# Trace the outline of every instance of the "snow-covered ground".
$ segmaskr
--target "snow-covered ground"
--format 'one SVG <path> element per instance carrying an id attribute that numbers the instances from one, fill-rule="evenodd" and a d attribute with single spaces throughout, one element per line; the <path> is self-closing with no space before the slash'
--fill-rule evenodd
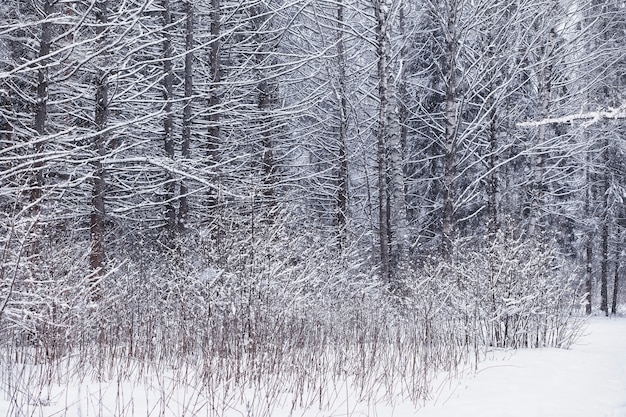
<path id="1" fill-rule="evenodd" d="M 522 350 L 509 354 L 497 353 L 497 357 L 481 363 L 476 374 L 456 383 L 454 387 L 447 386 L 435 400 L 417 412 L 418 417 L 586 417 L 626 417 L 626 318 L 609 319 L 595 318 L 590 320 L 584 336 L 570 350 L 554 349 Z"/>
<path id="2" fill-rule="evenodd" d="M 328 404 L 321 411 L 314 398 L 294 401 L 287 395 L 280 397 L 282 404 L 261 405 L 265 400 L 259 392 L 247 394 L 223 393 L 230 398 L 229 407 L 217 409 L 197 387 L 182 385 L 164 374 L 132 383 L 121 381 L 106 383 L 74 383 L 33 391 L 26 381 L 20 388 L 21 392 L 0 392 L 0 416 L 13 416 L 24 415 L 46 417 L 164 416 L 181 417 L 210 416 L 331 417 L 347 416 L 424 417 L 617 417 L 626 416 L 626 318 L 611 319 L 594 318 L 589 323 L 584 336 L 570 350 L 546 349 L 491 352 L 487 360 L 479 364 L 477 372 L 466 370 L 462 377 L 442 383 L 437 389 L 431 400 L 417 410 L 411 402 L 373 403 L 360 394 L 352 392 L 350 381 L 335 381 L 336 400 Z M 28 398 L 27 406 L 16 406 L 15 398 Z M 275 387 L 281 391 L 290 387 Z"/>

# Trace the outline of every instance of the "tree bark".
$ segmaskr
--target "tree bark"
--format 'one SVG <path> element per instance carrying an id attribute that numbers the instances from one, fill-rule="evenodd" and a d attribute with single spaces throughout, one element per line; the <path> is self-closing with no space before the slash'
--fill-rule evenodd
<path id="1" fill-rule="evenodd" d="M 456 2 L 452 2 L 448 7 L 448 11 L 446 31 L 446 54 L 445 59 L 446 63 L 445 84 L 445 121 L 443 167 L 444 165 L 443 184 L 442 233 L 441 251 L 444 259 L 450 259 L 452 253 L 455 224 L 454 214 L 455 210 L 454 204 L 455 200 L 455 178 L 457 173 L 458 121 L 458 87 L 457 75 L 458 31 L 457 25 L 458 21 Z"/>
<path id="2" fill-rule="evenodd" d="M 164 147 L 166 155 L 172 162 L 175 156 L 173 132 L 174 126 L 174 122 L 172 110 L 173 90 L 173 79 L 174 77 L 172 59 L 172 48 L 171 44 L 172 40 L 171 29 L 172 20 L 169 0 L 161 0 L 163 24 L 163 93 L 165 117 L 163 121 L 164 133 Z M 166 227 L 168 231 L 168 242 L 170 242 L 176 229 L 176 209 L 174 204 L 175 196 L 175 184 L 173 176 L 170 172 L 166 172 L 165 195 L 165 217 Z"/>
<path id="3" fill-rule="evenodd" d="M 611 312 L 612 316 L 617 314 L 618 298 L 619 294 L 620 278 L 620 268 L 621 260 L 622 244 L 623 240 L 622 239 L 623 235 L 622 234 L 619 226 L 615 226 L 617 230 L 615 234 L 616 238 L 616 242 L 614 250 L 614 275 L 612 297 Z"/>
<path id="4" fill-rule="evenodd" d="M 222 75 L 220 57 L 220 47 L 221 41 L 220 37 L 221 25 L 221 5 L 220 0 L 211 0 L 211 20 L 210 29 L 211 39 L 209 55 L 210 71 L 210 83 L 208 105 L 209 107 L 208 149 L 210 161 L 210 166 L 216 179 L 218 176 L 219 153 L 221 130 L 221 119 L 219 106 L 221 102 L 220 95 L 220 84 L 222 79 Z M 208 206 L 214 216 L 219 203 L 219 196 L 215 189 L 210 191 Z"/>
<path id="5" fill-rule="evenodd" d="M 593 267 L 593 233 L 592 226 L 588 224 L 584 225 L 586 233 L 586 240 L 585 244 L 586 254 L 585 282 L 586 298 L 586 314 L 590 315 L 592 313 Z M 590 151 L 587 151 L 586 158 L 585 176 L 586 184 L 584 209 L 585 213 L 585 218 L 591 220 L 592 214 L 593 194 L 590 169 L 591 162 Z"/>
<path id="6" fill-rule="evenodd" d="M 273 15 L 266 6 L 255 6 L 253 8 L 256 46 L 254 53 L 254 58 L 260 80 L 257 85 L 257 100 L 258 120 L 261 154 L 260 166 L 261 170 L 261 192 L 264 211 L 261 221 L 267 224 L 274 224 L 278 205 L 276 187 L 278 170 L 275 159 L 275 144 L 280 133 L 277 125 L 275 112 L 278 102 L 279 85 L 271 67 L 276 63 L 275 51 L 277 47 L 276 39 L 270 38 L 273 24 Z"/>
<path id="7" fill-rule="evenodd" d="M 100 292 L 98 285 L 99 278 L 105 273 L 105 235 L 106 231 L 105 204 L 106 183 L 105 172 L 102 159 L 106 154 L 106 143 L 109 135 L 104 131 L 108 123 L 109 112 L 108 83 L 109 73 L 107 67 L 105 36 L 99 42 L 98 46 L 102 55 L 100 62 L 104 64 L 97 69 L 96 82 L 95 115 L 95 128 L 97 133 L 93 140 L 93 146 L 96 156 L 92 162 L 93 170 L 92 210 L 90 222 L 91 242 L 90 265 L 93 272 L 92 291 L 95 299 L 99 298 Z M 96 3 L 95 13 L 96 23 L 96 34 L 100 36 L 105 32 L 108 19 L 108 0 L 101 0 Z"/>
<path id="8" fill-rule="evenodd" d="M 552 131 L 548 125 L 540 125 L 537 129 L 537 155 L 531 159 L 533 166 L 531 167 L 533 176 L 531 186 L 530 206 L 528 227 L 527 231 L 529 236 L 533 236 L 541 230 L 540 224 L 545 202 L 544 202 L 546 190 L 545 179 L 545 164 L 549 156 L 545 148 L 547 142 Z M 550 114 L 552 104 L 554 68 L 556 46 L 558 42 L 554 29 L 551 29 L 547 34 L 542 44 L 539 49 L 539 55 L 537 58 L 540 67 L 537 74 L 537 93 L 540 104 L 540 110 L 541 118 L 546 118 Z M 548 24 L 552 25 L 554 23 L 550 22 Z"/>
<path id="9" fill-rule="evenodd" d="M 489 109 L 489 144 L 488 169 L 489 174 L 487 178 L 487 189 L 488 199 L 487 204 L 488 226 L 488 237 L 491 242 L 495 241 L 497 233 L 499 229 L 498 212 L 498 199 L 499 179 L 498 164 L 499 160 L 498 155 L 498 123 L 497 112 L 494 104 L 492 104 L 493 107 Z"/>
<path id="10" fill-rule="evenodd" d="M 602 212 L 601 237 L 602 241 L 601 276 L 601 286 L 600 290 L 601 302 L 600 309 L 608 316 L 609 312 L 608 307 L 608 282 L 609 260 L 609 175 L 608 171 L 609 160 L 608 139 L 605 138 L 602 151 L 602 158 L 604 166 L 604 171 L 602 175 L 601 187 L 602 197 Z"/>
<path id="11" fill-rule="evenodd" d="M 379 234 L 380 242 L 381 274 L 384 280 L 396 289 L 400 284 L 400 269 L 407 258 L 408 244 L 408 230 L 406 214 L 406 204 L 403 160 L 397 98 L 394 78 L 392 71 L 391 19 L 390 11 L 393 5 L 391 0 L 380 0 L 375 2 L 376 28 L 379 84 L 378 89 L 379 109 L 377 134 L 378 138 L 379 204 Z"/>
<path id="12" fill-rule="evenodd" d="M 337 184 L 337 210 L 338 244 L 340 250 L 344 248 L 346 244 L 347 232 L 347 219 L 348 193 L 349 180 L 348 175 L 347 134 L 348 136 L 348 103 L 346 95 L 346 63 L 344 39 L 345 21 L 343 0 L 338 0 L 337 7 L 337 61 L 339 74 L 338 75 L 338 108 L 339 130 L 338 138 L 339 146 Z"/>
<path id="13" fill-rule="evenodd" d="M 48 61 L 45 57 L 50 54 L 52 33 L 52 26 L 49 19 L 54 10 L 53 0 L 45 0 L 43 7 L 43 17 L 41 27 L 41 37 L 38 54 L 39 58 L 44 58 L 41 62 L 37 71 L 37 80 L 35 112 L 35 127 L 38 137 L 35 143 L 34 155 L 35 161 L 33 165 L 34 181 L 31 191 L 31 203 L 33 203 L 33 211 L 35 215 L 39 213 L 39 201 L 42 197 L 43 177 L 43 163 L 40 159 L 40 155 L 44 147 L 44 143 L 41 138 L 45 135 L 47 117 L 49 81 L 48 76 Z"/>
<path id="14" fill-rule="evenodd" d="M 185 53 L 184 76 L 184 90 L 185 104 L 183 110 L 182 135 L 181 154 L 183 159 L 189 159 L 191 155 L 190 150 L 191 141 L 192 123 L 193 95 L 194 91 L 193 79 L 194 43 L 194 8 L 192 0 L 188 0 L 185 4 L 186 17 L 185 34 Z M 179 231 L 183 231 L 186 227 L 189 215 L 188 188 L 185 180 L 183 178 L 180 185 L 179 212 L 178 213 L 178 227 Z"/>
<path id="15" fill-rule="evenodd" d="M 273 224 L 276 213 L 276 209 L 277 205 L 275 187 L 277 170 L 274 159 L 274 155 L 273 142 L 276 131 L 273 119 L 272 111 L 276 104 L 276 87 L 271 80 L 262 80 L 258 86 L 258 108 L 260 112 L 261 138 L 262 155 L 261 160 L 263 187 L 262 191 L 264 203 L 267 208 L 267 216 L 264 220 L 269 224 Z"/>
<path id="16" fill-rule="evenodd" d="M 32 182 L 30 190 L 31 215 L 36 219 L 39 215 L 41 210 L 41 201 L 43 194 L 44 177 L 43 176 L 44 164 L 41 158 L 45 143 L 44 139 L 48 115 L 49 74 L 48 67 L 49 60 L 45 58 L 49 55 L 51 50 L 52 26 L 49 19 L 54 10 L 53 0 L 44 0 L 41 28 L 41 37 L 39 46 L 38 57 L 43 60 L 38 64 L 37 76 L 35 110 L 34 126 L 37 136 L 34 141 L 32 173 Z M 39 255 L 40 250 L 38 238 L 34 238 L 29 247 L 29 255 Z"/>

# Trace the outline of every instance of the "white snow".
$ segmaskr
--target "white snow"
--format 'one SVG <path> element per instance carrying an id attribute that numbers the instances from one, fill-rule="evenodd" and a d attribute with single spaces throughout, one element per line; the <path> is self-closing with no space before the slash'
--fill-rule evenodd
<path id="1" fill-rule="evenodd" d="M 43 390 L 25 383 L 20 394 L 0 392 L 0 415 L 12 416 L 25 412 L 29 415 L 45 417 L 124 416 L 140 417 L 149 416 L 266 416 L 276 417 L 299 416 L 336 417 L 340 416 L 435 417 L 626 417 L 626 318 L 592 318 L 584 335 L 571 349 L 545 349 L 491 352 L 488 359 L 478 365 L 477 372 L 466 370 L 463 376 L 441 384 L 430 401 L 418 409 L 411 402 L 375 403 L 352 391 L 350 382 L 335 381 L 336 398 L 321 411 L 314 398 L 304 399 L 304 404 L 312 404 L 310 408 L 298 406 L 287 395 L 281 397 L 281 403 L 264 404 L 265 398 L 257 392 L 221 392 L 212 398 L 229 397 L 229 406 L 217 410 L 200 387 L 182 384 L 164 374 L 134 382 L 114 381 L 107 383 L 69 383 L 64 386 L 52 386 Z M 12 399 L 29 397 L 27 406 L 18 411 Z"/>
<path id="2" fill-rule="evenodd" d="M 476 374 L 457 383 L 455 387 L 449 387 L 439 394 L 438 398 L 417 412 L 417 417 L 535 417 L 626 417 L 626 319 L 595 318 L 590 320 L 584 336 L 570 350 L 554 349 L 521 350 L 514 352 L 498 352 L 493 359 L 480 363 Z"/>
<path id="3" fill-rule="evenodd" d="M 533 121 L 521 122 L 516 125 L 519 127 L 536 127 L 551 124 L 570 124 L 581 120 L 583 127 L 587 127 L 606 119 L 612 119 L 614 120 L 626 118 L 626 105 L 622 105 L 619 107 L 610 109 L 606 111 L 598 111 L 567 115 L 565 116 L 553 118 L 548 118 L 537 121 Z"/>

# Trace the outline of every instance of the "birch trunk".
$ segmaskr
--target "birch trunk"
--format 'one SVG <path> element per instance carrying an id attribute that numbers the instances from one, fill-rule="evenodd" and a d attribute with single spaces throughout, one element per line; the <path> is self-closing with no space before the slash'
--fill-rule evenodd
<path id="1" fill-rule="evenodd" d="M 379 82 L 378 95 L 379 100 L 378 133 L 379 209 L 379 230 L 381 265 L 381 274 L 384 280 L 393 287 L 397 287 L 400 283 L 400 268 L 407 259 L 408 245 L 408 230 L 406 214 L 406 203 L 401 136 L 396 91 L 392 69 L 393 52 L 390 39 L 392 26 L 390 11 L 393 5 L 391 0 L 382 0 L 374 4 L 377 23 L 377 45 Z"/>

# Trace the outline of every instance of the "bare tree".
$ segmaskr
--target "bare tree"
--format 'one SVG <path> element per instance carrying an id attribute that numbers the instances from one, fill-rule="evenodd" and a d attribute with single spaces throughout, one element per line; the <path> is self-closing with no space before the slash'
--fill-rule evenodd
<path id="1" fill-rule="evenodd" d="M 221 23 L 220 23 L 222 11 L 221 10 L 220 0 L 211 0 L 210 22 L 210 45 L 209 49 L 210 81 L 208 103 L 209 108 L 208 123 L 208 156 L 211 162 L 209 166 L 211 170 L 218 171 L 220 157 L 219 153 L 221 130 L 220 101 L 220 95 L 222 76 L 221 59 Z M 219 203 L 217 193 L 213 190 L 210 195 L 209 202 L 210 208 L 215 211 Z M 213 176 L 217 177 L 216 172 L 212 172 Z"/>
<path id="2" fill-rule="evenodd" d="M 37 81 L 35 107 L 35 124 L 34 128 L 38 135 L 38 139 L 34 144 L 34 161 L 33 168 L 34 180 L 31 192 L 31 202 L 34 203 L 35 212 L 39 212 L 39 201 L 42 197 L 43 177 L 43 163 L 38 155 L 41 154 L 45 144 L 44 139 L 46 132 L 48 98 L 49 76 L 48 71 L 49 55 L 51 51 L 52 29 L 52 25 L 49 20 L 54 12 L 54 6 L 57 1 L 49 0 L 45 0 L 41 11 L 42 13 L 41 33 L 38 57 L 40 61 L 37 73 Z"/>
<path id="3" fill-rule="evenodd" d="M 345 8 L 343 0 L 339 0 L 337 4 L 337 38 L 336 43 L 338 75 L 338 86 L 337 90 L 338 100 L 338 111 L 339 129 L 338 136 L 339 147 L 338 162 L 339 168 L 337 174 L 337 211 L 338 241 L 340 249 L 346 247 L 347 231 L 347 220 L 349 181 L 348 168 L 348 125 L 349 121 L 348 116 L 349 111 L 347 94 L 346 66 L 347 68 L 345 45 L 344 39 L 345 35 Z"/>
<path id="4" fill-rule="evenodd" d="M 185 2 L 185 51 L 184 74 L 184 96 L 185 100 L 183 110 L 182 132 L 181 157 L 188 160 L 191 156 L 190 150 L 193 124 L 192 116 L 193 112 L 194 78 L 193 74 L 194 70 L 194 50 L 195 46 L 194 33 L 194 21 L 195 17 L 194 10 L 194 6 L 193 1 L 189 0 Z M 189 189 L 187 185 L 187 181 L 183 179 L 180 185 L 180 199 L 178 217 L 178 226 L 181 231 L 185 229 L 189 214 L 189 206 L 188 197 Z"/>
<path id="5" fill-rule="evenodd" d="M 166 155 L 172 162 L 175 158 L 174 137 L 174 118 L 172 104 L 174 97 L 174 80 L 172 44 L 172 30 L 173 20 L 169 0 L 162 0 L 161 2 L 163 25 L 163 80 L 164 118 L 163 124 L 164 132 L 164 148 Z M 164 198 L 165 202 L 165 219 L 166 225 L 170 239 L 176 229 L 175 187 L 176 185 L 171 173 L 166 173 L 166 178 Z"/>
<path id="6" fill-rule="evenodd" d="M 92 211 L 90 220 L 91 242 L 90 265 L 94 272 L 94 283 L 96 283 L 98 278 L 104 274 L 106 257 L 105 252 L 106 224 L 105 202 L 106 186 L 105 172 L 102 159 L 106 154 L 106 149 L 108 137 L 106 132 L 109 116 L 109 63 L 106 56 L 106 35 L 108 20 L 108 0 L 97 0 L 95 10 L 96 32 L 98 39 L 97 46 L 100 50 L 101 59 L 99 68 L 96 73 L 96 87 L 94 126 L 96 132 L 92 144 L 95 156 L 92 163 L 93 169 Z M 94 294 L 97 298 L 98 290 L 94 284 Z"/>
<path id="7" fill-rule="evenodd" d="M 382 0 L 374 2 L 374 11 L 376 22 L 376 45 L 378 76 L 378 118 L 377 139 L 379 220 L 378 224 L 381 265 L 381 275 L 384 281 L 394 286 L 399 285 L 400 270 L 408 255 L 408 232 L 405 195 L 404 164 L 398 108 L 398 100 L 395 82 L 394 57 L 391 41 L 391 33 L 394 22 L 394 10 L 397 4 L 392 1 Z"/>

